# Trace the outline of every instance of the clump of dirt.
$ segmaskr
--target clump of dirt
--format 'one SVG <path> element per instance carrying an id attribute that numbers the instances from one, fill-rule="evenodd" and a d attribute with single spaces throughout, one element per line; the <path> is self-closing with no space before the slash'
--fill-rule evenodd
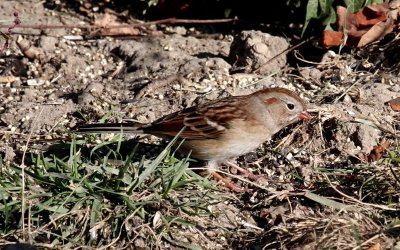
<path id="1" fill-rule="evenodd" d="M 286 65 L 286 56 L 277 56 L 289 47 L 289 43 L 283 38 L 260 32 L 250 31 L 243 31 L 233 39 L 229 55 L 230 60 L 234 62 L 234 71 L 239 70 L 236 68 L 243 68 L 243 71 L 248 73 L 256 71 L 260 74 L 270 74 L 278 71 Z"/>

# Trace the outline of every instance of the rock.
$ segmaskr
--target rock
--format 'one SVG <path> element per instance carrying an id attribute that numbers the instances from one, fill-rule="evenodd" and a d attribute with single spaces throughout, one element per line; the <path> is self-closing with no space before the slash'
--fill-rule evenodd
<path id="1" fill-rule="evenodd" d="M 300 73 L 301 76 L 307 80 L 315 80 L 319 81 L 320 80 L 322 76 L 322 72 L 316 68 L 304 67 L 305 68 L 301 68 L 299 73 Z"/>
<path id="2" fill-rule="evenodd" d="M 230 49 L 229 56 L 230 60 L 234 63 L 234 68 L 239 68 L 243 67 L 245 72 L 249 73 L 258 70 L 258 73 L 263 74 L 269 74 L 280 70 L 286 63 L 286 55 L 282 55 L 269 62 L 272 58 L 285 50 L 289 47 L 289 43 L 283 38 L 260 32 L 261 31 L 244 31 L 235 37 Z"/>
<path id="3" fill-rule="evenodd" d="M 357 126 L 355 136 L 353 137 L 355 141 L 355 144 L 361 147 L 362 152 L 370 152 L 377 143 L 378 141 L 379 131 L 376 129 L 368 125 L 364 124 L 361 124 Z"/>
<path id="4" fill-rule="evenodd" d="M 40 43 L 41 48 L 45 51 L 52 52 L 57 49 L 58 45 L 58 38 L 54 37 L 46 36 L 41 36 Z"/>
<path id="5" fill-rule="evenodd" d="M 16 155 L 13 148 L 7 145 L 3 145 L 5 146 L 0 147 L 0 153 L 4 153 L 5 154 L 1 157 L 4 159 L 4 162 L 12 162 L 14 159 Z M 1 162 L 0 165 L 1 167 Z"/>
<path id="6" fill-rule="evenodd" d="M 86 93 L 82 93 L 78 98 L 78 104 L 80 105 L 87 106 L 85 105 L 90 105 L 95 102 L 96 99 L 95 98 L 92 94 L 88 93 L 84 92 Z"/>
<path id="7" fill-rule="evenodd" d="M 84 92 L 89 93 L 94 96 L 99 97 L 101 94 L 104 88 L 103 84 L 102 84 L 99 82 L 91 82 L 86 88 Z"/>
<path id="8" fill-rule="evenodd" d="M 36 94 L 35 90 L 30 88 L 27 88 L 23 90 L 23 94 L 22 99 L 25 101 L 30 101 L 35 99 L 36 95 Z"/>

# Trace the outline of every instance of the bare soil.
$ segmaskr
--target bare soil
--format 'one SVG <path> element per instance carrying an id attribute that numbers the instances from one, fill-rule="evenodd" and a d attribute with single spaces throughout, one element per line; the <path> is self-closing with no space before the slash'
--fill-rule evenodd
<path id="1" fill-rule="evenodd" d="M 151 33 L 140 32 L 137 36 L 125 38 L 91 36 L 83 29 L 15 29 L 11 45 L 0 58 L 0 154 L 4 163 L 2 168 L 10 164 L 19 164 L 27 142 L 31 153 L 45 152 L 49 146 L 71 139 L 71 133 L 77 125 L 86 123 L 81 114 L 90 122 L 97 122 L 106 115 L 110 122 L 133 120 L 145 123 L 177 110 L 224 96 L 248 94 L 263 88 L 277 86 L 288 88 L 297 92 L 308 102 L 313 119 L 307 123 L 297 124 L 281 132 L 254 152 L 233 160 L 238 164 L 264 176 L 258 183 L 262 188 L 234 179 L 236 185 L 252 188 L 252 192 L 237 194 L 229 191 L 218 194 L 227 201 L 212 206 L 216 217 L 188 216 L 197 230 L 183 229 L 178 237 L 204 249 L 367 249 L 378 244 L 383 249 L 398 249 L 400 242 L 398 230 L 399 208 L 399 165 L 389 161 L 388 152 L 384 153 L 383 160 L 367 162 L 372 150 L 384 140 L 391 142 L 388 150 L 398 156 L 399 143 L 400 113 L 391 109 L 387 102 L 400 96 L 400 83 L 399 72 L 378 68 L 365 57 L 327 53 L 321 62 L 295 68 L 289 66 L 284 55 L 273 61 L 268 60 L 289 47 L 289 41 L 256 31 L 247 31 L 236 37 L 229 35 L 208 35 L 181 27 L 164 26 Z M 17 10 L 23 24 L 89 25 L 85 18 L 70 11 L 52 11 L 33 1 L 1 1 L 0 6 L 0 17 L 12 21 L 12 13 Z M 17 40 L 27 42 L 34 55 L 25 54 L 17 44 Z M 159 247 L 174 249 L 173 243 L 162 242 Z M 146 243 L 138 241 L 134 246 L 146 250 Z M 2 244 L 12 241 L 12 235 L 3 236 Z M 50 244 L 43 239 L 33 239 L 36 244 Z M 346 204 L 347 208 L 338 208 L 332 201 Z M 62 248 L 62 243 L 52 247 Z M 11 81 L 3 80 L 12 75 Z M 313 198 L 309 192 L 318 196 Z"/>

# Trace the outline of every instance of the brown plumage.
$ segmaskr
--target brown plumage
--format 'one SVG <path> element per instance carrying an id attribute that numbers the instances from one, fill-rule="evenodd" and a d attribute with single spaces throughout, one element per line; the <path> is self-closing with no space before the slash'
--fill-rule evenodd
<path id="1" fill-rule="evenodd" d="M 185 127 L 180 137 L 185 139 L 180 148 L 184 153 L 190 153 L 193 158 L 209 161 L 209 166 L 215 166 L 229 158 L 244 154 L 254 149 L 260 144 L 269 139 L 274 134 L 286 126 L 297 121 L 309 118 L 304 101 L 298 95 L 291 91 L 283 88 L 270 88 L 261 90 L 249 95 L 228 97 L 201 105 L 192 107 L 164 116 L 149 124 L 131 123 L 97 124 L 90 124 L 79 128 L 77 132 L 90 133 L 118 132 L 131 133 L 143 133 L 155 135 L 168 140 L 175 136 Z"/>

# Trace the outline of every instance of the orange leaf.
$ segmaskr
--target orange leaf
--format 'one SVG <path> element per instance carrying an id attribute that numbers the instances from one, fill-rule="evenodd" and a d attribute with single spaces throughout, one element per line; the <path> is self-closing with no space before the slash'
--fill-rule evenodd
<path id="1" fill-rule="evenodd" d="M 397 18 L 400 6 L 400 0 L 395 0 L 398 4 L 391 3 L 390 8 L 388 3 L 377 4 L 365 7 L 360 10 L 355 14 L 348 11 L 345 7 L 339 6 L 336 8 L 337 18 L 338 32 L 330 31 L 325 31 L 323 41 L 325 47 L 337 46 L 341 44 L 344 36 L 343 33 L 347 34 L 346 45 L 349 46 L 355 46 L 360 47 L 377 40 L 383 37 L 387 34 L 393 31 L 395 21 Z"/>
<path id="2" fill-rule="evenodd" d="M 387 18 L 387 14 L 389 10 L 389 8 L 388 4 L 384 3 L 380 4 L 377 4 L 365 7 L 356 13 L 356 17 L 358 25 L 359 30 L 360 29 L 372 26 L 381 21 L 385 21 Z"/>
<path id="3" fill-rule="evenodd" d="M 380 250 L 381 248 L 380 243 L 377 243 L 373 245 L 366 250 Z"/>
<path id="4" fill-rule="evenodd" d="M 381 143 L 378 145 L 373 147 L 373 148 L 368 156 L 368 160 L 369 162 L 373 162 L 378 160 L 381 159 L 384 154 L 386 150 L 390 145 L 390 142 L 385 140 L 386 139 L 382 139 Z"/>
<path id="5" fill-rule="evenodd" d="M 343 37 L 343 33 L 341 32 L 325 30 L 323 36 L 323 42 L 324 46 L 328 48 L 331 47 L 340 45 L 342 41 Z"/>
<path id="6" fill-rule="evenodd" d="M 393 99 L 388 102 L 388 103 L 394 112 L 395 111 L 400 111 L 400 97 Z"/>

